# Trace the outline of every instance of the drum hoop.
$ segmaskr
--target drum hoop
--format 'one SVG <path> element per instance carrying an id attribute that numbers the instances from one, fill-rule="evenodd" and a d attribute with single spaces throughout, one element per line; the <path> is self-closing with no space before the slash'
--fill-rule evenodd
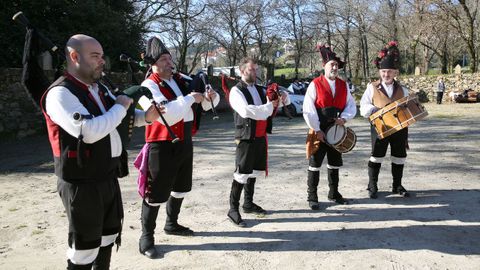
<path id="1" fill-rule="evenodd" d="M 353 142 L 351 146 L 345 149 L 340 150 L 339 147 L 335 147 L 338 145 L 332 145 L 332 147 L 342 154 L 350 152 L 355 146 L 357 141 L 357 136 L 353 130 L 349 127 L 345 127 L 346 132 L 345 133 L 345 137 L 341 142 L 343 143 L 347 137 L 348 131 L 349 129 L 353 135 Z"/>

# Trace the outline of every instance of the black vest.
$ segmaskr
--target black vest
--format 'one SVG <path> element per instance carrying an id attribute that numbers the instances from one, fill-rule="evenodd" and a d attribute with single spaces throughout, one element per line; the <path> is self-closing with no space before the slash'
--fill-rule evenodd
<path id="1" fill-rule="evenodd" d="M 255 139 L 256 125 L 256 120 L 249 118 L 243 118 L 235 111 L 233 111 L 235 127 L 235 139 L 244 140 L 250 140 Z M 250 93 L 245 82 L 241 81 L 235 86 L 242 92 L 249 106 L 254 104 L 253 98 Z M 267 100 L 265 94 L 262 89 L 255 85 L 255 87 L 261 99 L 262 104 L 266 104 Z M 272 128 L 272 118 L 271 116 L 267 118 L 267 127 L 266 129 L 267 133 L 271 134 Z"/>
<path id="2" fill-rule="evenodd" d="M 49 90 L 56 86 L 62 86 L 68 89 L 74 95 L 78 98 L 80 102 L 92 116 L 101 116 L 102 112 L 93 99 L 89 98 L 89 92 L 65 76 L 60 76 L 49 88 L 42 98 L 42 107 L 47 123 L 50 142 L 53 149 L 60 147 L 60 155 L 56 157 L 54 149 L 54 156 L 55 174 L 66 181 L 70 182 L 103 181 L 116 176 L 119 163 L 119 158 L 111 158 L 111 149 L 110 136 L 108 135 L 96 142 L 91 144 L 83 143 L 81 153 L 77 153 L 77 148 L 78 138 L 74 137 L 69 134 L 62 128 L 54 123 L 45 112 L 45 98 Z M 109 96 L 106 88 L 102 85 L 98 83 L 99 93 L 103 98 L 107 112 L 116 102 Z M 83 166 L 79 167 L 77 163 L 77 156 L 80 154 L 83 156 L 82 160 Z M 51 135 L 58 131 L 58 140 Z"/>

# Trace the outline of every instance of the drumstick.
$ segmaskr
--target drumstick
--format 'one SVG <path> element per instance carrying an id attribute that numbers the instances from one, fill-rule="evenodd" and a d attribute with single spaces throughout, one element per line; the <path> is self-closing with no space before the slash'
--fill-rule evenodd
<path id="1" fill-rule="evenodd" d="M 336 138 L 337 129 L 338 125 L 336 123 L 335 125 L 334 138 Z M 339 112 L 337 112 L 337 119 L 339 115 Z"/>

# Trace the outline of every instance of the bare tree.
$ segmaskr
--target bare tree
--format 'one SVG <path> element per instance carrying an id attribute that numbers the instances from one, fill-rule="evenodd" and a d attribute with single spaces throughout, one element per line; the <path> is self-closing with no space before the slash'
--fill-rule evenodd
<path id="1" fill-rule="evenodd" d="M 168 10 L 171 10 L 168 16 L 163 16 L 162 20 L 157 22 L 158 27 L 157 28 L 159 32 L 164 33 L 164 36 L 168 37 L 167 43 L 175 48 L 176 54 L 176 64 L 179 71 L 186 73 L 192 70 L 187 70 L 187 55 L 194 44 L 197 37 L 198 37 L 199 33 L 196 28 L 195 18 L 205 10 L 205 5 L 197 4 L 190 0 L 172 0 L 164 7 Z M 198 52 L 196 56 L 198 58 Z"/>
<path id="2" fill-rule="evenodd" d="M 470 55 L 470 68 L 472 72 L 478 72 L 478 55 L 477 50 L 478 30 L 478 20 L 479 0 L 469 0 L 471 1 L 462 0 L 455 1 L 449 0 L 433 0 L 432 2 L 439 8 L 448 15 L 449 19 L 448 21 L 458 34 L 459 33 L 465 43 Z"/>
<path id="3" fill-rule="evenodd" d="M 147 32 L 152 33 L 158 33 L 157 22 L 165 18 L 169 18 L 174 11 L 169 5 L 172 0 L 130 0 L 136 8 L 136 12 L 132 14 L 132 23 L 137 25 L 143 29 Z"/>
<path id="4" fill-rule="evenodd" d="M 302 0 L 277 0 L 274 5 L 277 13 L 279 17 L 279 20 L 284 21 L 281 24 L 283 29 L 283 33 L 290 39 L 294 41 L 295 50 L 294 59 L 295 75 L 298 76 L 299 72 L 300 62 L 301 56 L 305 49 L 306 42 L 313 37 L 307 33 L 307 26 L 305 22 L 305 16 L 310 13 L 308 1 Z"/>
<path id="5" fill-rule="evenodd" d="M 239 1 L 227 0 L 209 0 L 207 3 L 207 10 L 208 17 L 204 18 L 205 26 L 203 30 L 204 34 L 214 41 L 220 46 L 226 49 L 227 56 L 229 65 L 235 65 L 241 57 L 247 56 L 247 50 L 250 45 L 250 40 L 252 33 L 252 24 L 255 17 L 248 17 L 245 10 L 255 2 L 251 0 L 243 0 Z"/>
<path id="6" fill-rule="evenodd" d="M 266 10 L 272 10 L 272 5 L 271 1 L 267 0 L 254 1 L 254 4 L 245 10 L 247 17 L 249 17 L 248 21 L 252 22 L 252 26 L 251 39 L 258 52 L 256 56 L 260 63 L 264 65 L 268 64 L 273 54 L 272 50 L 275 44 L 276 46 L 277 35 L 275 27 L 276 20 L 272 18 L 265 13 Z"/>

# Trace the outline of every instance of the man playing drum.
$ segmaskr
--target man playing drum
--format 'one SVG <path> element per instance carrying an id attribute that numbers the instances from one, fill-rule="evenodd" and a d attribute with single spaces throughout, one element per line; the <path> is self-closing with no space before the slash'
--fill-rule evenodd
<path id="1" fill-rule="evenodd" d="M 398 74 L 400 63 L 400 54 L 397 46 L 397 42 L 391 40 L 380 52 L 374 63 L 379 70 L 380 80 L 368 84 L 367 88 L 362 97 L 360 105 L 360 109 L 361 115 L 367 118 L 372 114 L 392 102 L 400 99 L 408 95 L 408 90 L 400 85 L 395 79 Z M 369 197 L 373 199 L 377 198 L 377 193 L 378 189 L 377 185 L 380 168 L 389 144 L 391 148 L 391 168 L 393 179 L 392 192 L 406 197 L 410 196 L 402 185 L 403 169 L 407 154 L 406 152 L 408 133 L 408 129 L 405 128 L 383 139 L 379 138 L 377 132 L 373 126 L 371 128 L 372 150 L 368 165 L 368 169 L 369 181 L 368 185 Z"/>
<path id="2" fill-rule="evenodd" d="M 308 187 L 308 199 L 309 207 L 313 210 L 319 210 L 317 190 L 320 168 L 324 158 L 327 154 L 328 182 L 329 190 L 328 195 L 328 199 L 340 204 L 346 204 L 349 202 L 338 192 L 339 176 L 339 168 L 343 165 L 342 154 L 335 149 L 325 144 L 325 132 L 332 124 L 344 125 L 347 119 L 353 118 L 356 114 L 356 105 L 354 99 L 348 90 L 346 82 L 338 78 L 338 70 L 344 67 L 344 64 L 329 47 L 321 46 L 319 48 L 323 63 L 325 74 L 318 77 L 313 80 L 308 87 L 303 104 L 303 116 L 309 128 L 315 131 L 316 139 L 321 142 L 319 149 L 309 157 L 309 163 L 307 183 Z"/>

